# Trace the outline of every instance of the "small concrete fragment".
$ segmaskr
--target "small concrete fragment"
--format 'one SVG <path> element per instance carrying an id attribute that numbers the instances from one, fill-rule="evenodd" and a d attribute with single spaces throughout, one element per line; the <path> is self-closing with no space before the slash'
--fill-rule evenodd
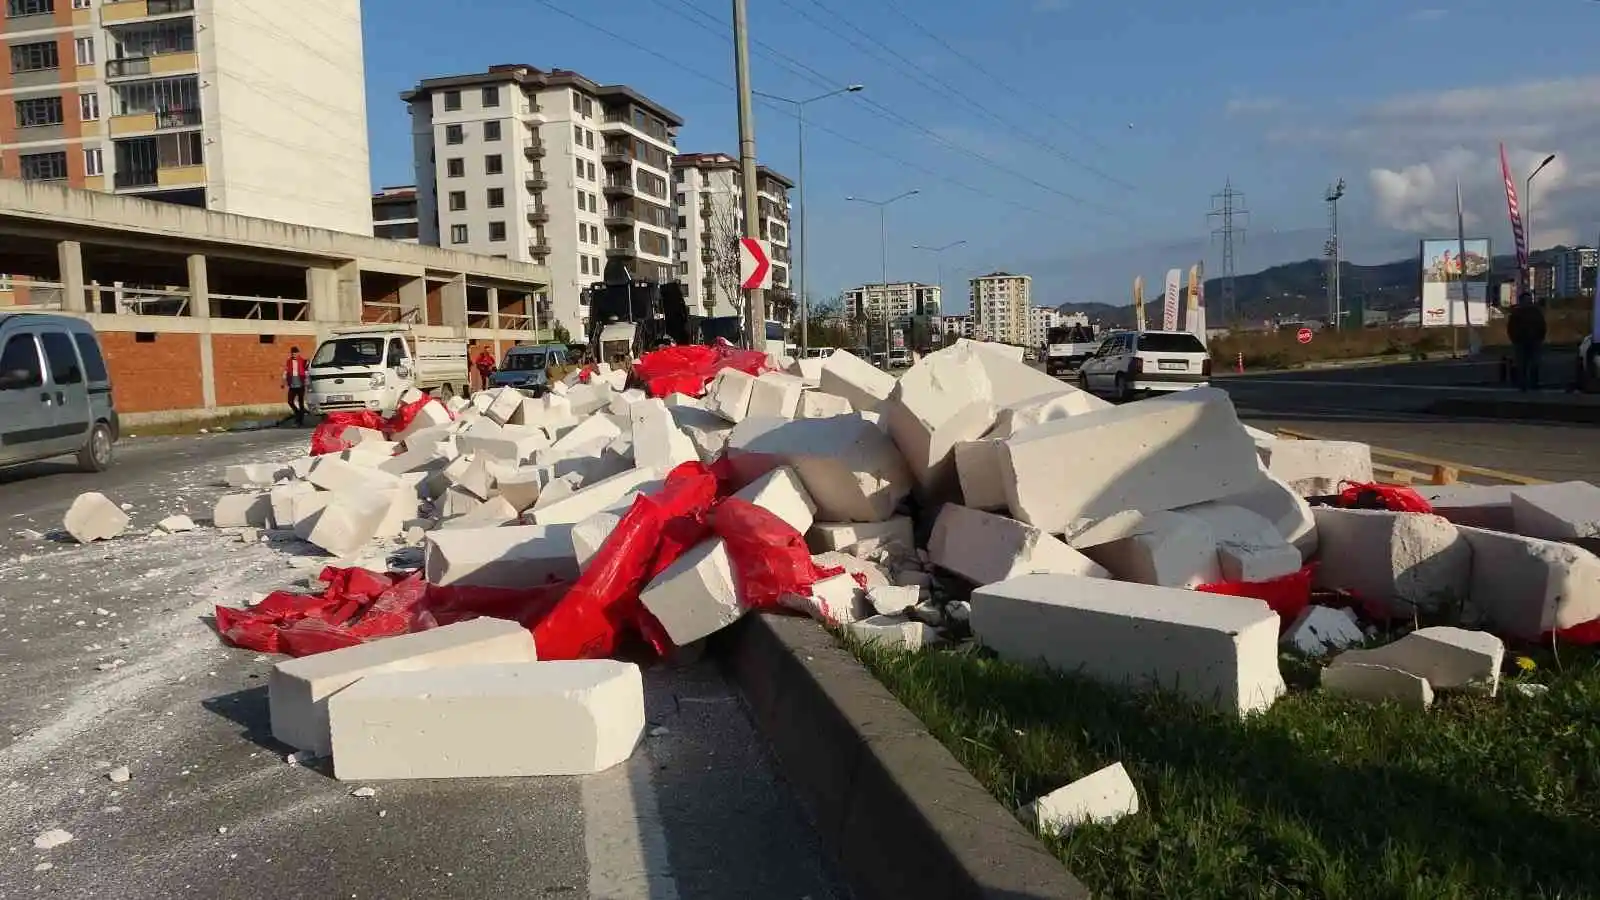
<path id="1" fill-rule="evenodd" d="M 219 528 L 242 527 L 271 527 L 276 521 L 272 492 L 259 492 L 226 494 L 219 498 L 212 511 L 212 525 Z M 284 518 L 283 525 L 292 524 L 292 520 Z M 315 489 L 305 485 L 304 490 L 310 491 Z"/>
<path id="2" fill-rule="evenodd" d="M 1340 650 L 1365 642 L 1365 635 L 1358 621 L 1346 610 L 1313 605 L 1302 610 L 1285 634 L 1282 642 L 1309 656 L 1320 657 L 1333 650 Z"/>
<path id="3" fill-rule="evenodd" d="M 781 604 L 804 613 L 821 622 L 839 625 L 846 625 L 873 616 L 874 610 L 866 603 L 865 593 L 849 571 L 818 580 L 811 587 L 810 597 L 788 594 L 779 599 Z"/>
<path id="4" fill-rule="evenodd" d="M 453 585 L 516 588 L 534 587 L 552 582 L 576 580 L 579 574 L 574 552 L 571 527 L 534 525 L 430 532 L 425 539 L 424 568 L 427 583 L 439 586 Z"/>
<path id="5" fill-rule="evenodd" d="M 682 646 L 707 636 L 738 620 L 746 612 L 741 604 L 725 542 L 719 538 L 710 538 L 692 547 L 648 583 L 640 594 L 640 601 L 661 624 L 674 644 Z"/>
<path id="6" fill-rule="evenodd" d="M 1199 519 L 1209 527 L 1216 541 L 1219 567 L 1223 580 L 1231 582 L 1262 583 L 1299 572 L 1303 562 L 1300 551 L 1289 543 L 1273 524 L 1259 514 L 1245 508 L 1218 502 L 1189 507 L 1183 514 Z"/>
<path id="7" fill-rule="evenodd" d="M 335 776 L 342 780 L 591 775 L 626 761 L 644 733 L 645 717 L 642 678 L 637 665 L 611 659 L 473 665 L 457 668 L 375 674 L 337 694 L 329 701 Z"/>
<path id="8" fill-rule="evenodd" d="M 1431 706 L 1434 694 L 1427 680 L 1404 671 L 1383 666 L 1351 663 L 1344 665 L 1331 665 L 1323 669 L 1320 676 L 1320 683 L 1323 689 L 1334 694 L 1377 703 L 1393 702 L 1407 709 L 1426 710 Z"/>
<path id="9" fill-rule="evenodd" d="M 63 520 L 63 529 L 82 545 L 117 537 L 126 529 L 130 521 L 129 516 L 116 504 L 99 492 L 86 492 L 78 496 L 71 505 Z"/>
<path id="10" fill-rule="evenodd" d="M 817 508 L 806 490 L 797 472 L 791 467 L 778 467 L 759 477 L 732 496 L 769 511 L 804 536 L 812 526 Z"/>
<path id="11" fill-rule="evenodd" d="M 939 512 L 928 547 L 934 564 L 980 586 L 1031 573 L 1054 573 L 1106 578 L 1110 574 L 1094 561 L 1041 530 L 1008 518 L 947 503 Z"/>
<path id="12" fill-rule="evenodd" d="M 430 429 L 449 425 L 452 420 L 447 408 L 437 400 L 432 399 L 419 408 L 408 425 L 393 436 L 394 440 L 406 444 L 409 448 L 412 438 L 417 434 Z"/>
<path id="13" fill-rule="evenodd" d="M 1333 659 L 1331 667 L 1354 665 L 1380 666 L 1399 670 L 1424 679 L 1435 690 L 1483 690 L 1490 696 L 1497 695 L 1505 648 L 1501 639 L 1487 632 L 1444 626 L 1420 628 L 1394 642 L 1377 648 L 1348 650 Z"/>
<path id="14" fill-rule="evenodd" d="M 1515 532 L 1526 536 L 1557 541 L 1600 542 L 1600 488 L 1588 482 L 1572 481 L 1563 483 L 1518 487 L 1510 491 Z M 1590 549 L 1598 549 L 1591 543 Z"/>
<path id="15" fill-rule="evenodd" d="M 1082 824 L 1110 824 L 1139 812 L 1139 803 L 1136 789 L 1122 764 L 1118 762 L 1105 767 L 1032 801 L 1019 810 L 1019 817 L 1045 835 L 1066 835 Z"/>
<path id="16" fill-rule="evenodd" d="M 836 351 L 823 361 L 819 379 L 819 386 L 822 391 L 846 399 L 857 412 L 875 411 L 883 401 L 887 400 L 895 386 L 896 378 L 842 349 Z"/>
<path id="17" fill-rule="evenodd" d="M 1266 444 L 1260 452 L 1268 471 L 1286 483 L 1300 496 L 1311 497 L 1338 494 L 1344 482 L 1366 484 L 1374 482 L 1370 446 L 1359 442 L 1291 439 L 1276 439 Z"/>
<path id="18" fill-rule="evenodd" d="M 707 409 L 729 422 L 737 424 L 747 417 L 756 378 L 737 369 L 725 368 L 719 372 L 708 385 L 705 403 Z"/>
<path id="19" fill-rule="evenodd" d="M 1458 529 L 1472 549 L 1471 574 L 1468 592 L 1470 606 L 1502 633 L 1525 640 L 1539 640 L 1547 633 L 1600 619 L 1600 558 L 1586 549 L 1570 544 L 1462 526 Z"/>
<path id="20" fill-rule="evenodd" d="M 748 419 L 734 428 L 726 452 L 740 478 L 750 480 L 778 466 L 793 466 L 816 506 L 819 518 L 829 521 L 881 521 L 892 517 L 898 504 L 909 495 L 912 480 L 902 456 L 884 430 L 857 415 L 815 419 Z"/>
<path id="21" fill-rule="evenodd" d="M 293 471 L 287 467 L 275 464 L 244 464 L 227 466 L 224 471 L 224 480 L 229 487 L 270 487 L 279 480 L 293 475 Z"/>
<path id="22" fill-rule="evenodd" d="M 1435 515 L 1315 506 L 1314 511 L 1319 539 L 1321 564 L 1317 568 L 1315 580 L 1317 587 L 1347 590 L 1369 600 L 1387 604 L 1391 613 L 1404 616 L 1418 610 L 1430 612 L 1462 609 L 1469 595 L 1473 551 L 1456 526 Z"/>
<path id="23" fill-rule="evenodd" d="M 162 531 L 168 534 L 174 534 L 194 531 L 197 527 L 189 516 L 180 514 L 167 517 L 158 522 L 157 527 Z M 258 500 L 257 506 L 261 505 Z"/>
<path id="24" fill-rule="evenodd" d="M 534 506 L 538 499 L 543 485 L 543 476 L 540 470 L 533 468 L 522 468 L 513 470 L 496 472 L 495 477 L 494 490 L 519 513 Z"/>
<path id="25" fill-rule="evenodd" d="M 756 378 L 751 391 L 746 415 L 757 417 L 796 418 L 805 383 L 800 379 L 783 373 L 764 373 Z"/>
<path id="26" fill-rule="evenodd" d="M 855 410 L 848 399 L 818 390 L 809 390 L 802 393 L 796 417 L 803 418 L 827 418 L 833 416 L 850 414 Z"/>
<path id="27" fill-rule="evenodd" d="M 939 633 L 927 624 L 911 620 L 899 615 L 880 614 L 851 622 L 845 626 L 848 633 L 864 644 L 875 644 L 880 647 L 914 651 L 939 643 Z"/>
<path id="28" fill-rule="evenodd" d="M 920 589 L 914 586 L 888 585 L 871 587 L 866 590 L 866 600 L 879 615 L 890 616 L 902 614 L 907 609 L 918 605 L 920 601 Z"/>
<path id="29" fill-rule="evenodd" d="M 892 549 L 908 554 L 916 549 L 912 520 L 906 516 L 895 516 L 881 522 L 816 522 L 807 533 L 808 546 L 815 552 L 838 551 L 854 548 L 863 550 Z"/>

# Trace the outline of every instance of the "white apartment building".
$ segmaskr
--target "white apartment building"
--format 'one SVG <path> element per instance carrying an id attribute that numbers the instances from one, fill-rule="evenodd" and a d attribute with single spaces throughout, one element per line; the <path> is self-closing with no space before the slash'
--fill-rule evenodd
<path id="1" fill-rule="evenodd" d="M 909 329 L 912 316 L 941 317 L 941 289 L 937 286 L 913 281 L 886 284 L 867 284 L 844 292 L 844 306 L 853 317 L 864 313 L 868 320 L 882 322 L 887 298 L 891 327 Z"/>
<path id="2" fill-rule="evenodd" d="M 1029 345 L 1031 324 L 1031 277 L 1003 272 L 997 272 L 970 279 L 970 307 L 974 322 L 974 332 L 976 338 L 1020 345 Z"/>
<path id="3" fill-rule="evenodd" d="M 0 80 L 0 177 L 41 181 L 358 234 L 371 233 L 370 183 L 360 1 L 346 0 L 5 0 L 0 30 L 7 49 Z"/>
<path id="4" fill-rule="evenodd" d="M 677 155 L 673 160 L 674 203 L 676 232 L 674 242 L 677 278 L 683 283 L 691 314 L 724 316 L 742 313 L 743 293 L 739 287 L 740 261 L 738 239 L 744 235 L 744 205 L 738 158 L 720 152 Z M 780 301 L 768 308 L 772 317 L 785 321 L 794 304 L 783 302 L 792 292 L 790 213 L 788 192 L 795 185 L 788 178 L 762 165 L 757 173 L 760 213 L 760 236 L 772 243 L 773 290 L 768 299 Z"/>
<path id="5" fill-rule="evenodd" d="M 1048 331 L 1061 323 L 1064 317 L 1058 309 L 1051 307 L 1042 307 L 1034 306 L 1030 310 L 1027 346 L 1036 347 L 1045 345 Z"/>
<path id="6" fill-rule="evenodd" d="M 550 294 L 537 305 L 541 323 L 561 323 L 573 337 L 587 334 L 588 308 L 582 291 L 603 278 L 608 264 L 623 265 L 631 278 L 664 281 L 673 279 L 673 216 L 669 191 L 670 161 L 676 150 L 676 130 L 684 123 L 676 114 L 623 85 L 600 85 L 575 72 L 558 69 L 545 71 L 526 65 L 498 65 L 481 74 L 426 79 L 402 96 L 411 106 L 421 243 L 546 265 L 550 272 Z"/>
<path id="7" fill-rule="evenodd" d="M 942 330 L 951 339 L 958 337 L 969 339 L 974 338 L 974 328 L 972 316 L 964 314 L 957 315 L 943 315 L 942 320 Z"/>
<path id="8" fill-rule="evenodd" d="M 373 194 L 371 199 L 373 236 L 410 243 L 419 243 L 419 226 L 417 193 L 415 185 L 386 187 Z"/>
<path id="9" fill-rule="evenodd" d="M 1595 287 L 1595 273 L 1597 261 L 1597 249 L 1585 247 L 1573 247 L 1557 253 L 1553 268 L 1554 291 L 1557 297 L 1568 298 L 1592 295 Z"/>

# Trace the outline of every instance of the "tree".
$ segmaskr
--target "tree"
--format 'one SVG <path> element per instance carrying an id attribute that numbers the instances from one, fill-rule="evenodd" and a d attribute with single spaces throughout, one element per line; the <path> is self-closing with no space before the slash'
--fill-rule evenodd
<path id="1" fill-rule="evenodd" d="M 565 326 L 560 323 L 556 323 L 552 329 L 553 338 L 556 343 L 567 344 L 571 343 L 571 337 L 569 332 Z"/>
<path id="2" fill-rule="evenodd" d="M 709 215 L 706 219 L 702 236 L 702 261 L 712 282 L 712 295 L 705 296 L 703 284 L 700 291 L 709 317 L 716 306 L 725 305 L 735 315 L 742 309 L 742 293 L 740 273 L 740 240 L 743 236 L 738 204 L 731 191 L 709 191 Z"/>

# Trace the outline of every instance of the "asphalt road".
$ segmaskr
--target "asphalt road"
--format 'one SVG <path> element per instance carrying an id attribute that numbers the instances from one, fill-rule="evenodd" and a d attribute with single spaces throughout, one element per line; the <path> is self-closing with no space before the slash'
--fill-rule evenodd
<path id="1" fill-rule="evenodd" d="M 92 477 L 47 464 L 0 474 L 0 859 L 0 897 L 253 898 L 324 897 L 423 898 L 595 897 L 608 898 L 828 898 L 845 896 L 732 689 L 708 663 L 648 670 L 646 704 L 652 731 L 626 765 L 594 777 L 374 783 L 376 796 L 359 799 L 322 764 L 290 765 L 269 732 L 265 680 L 273 659 L 221 645 L 207 619 L 215 604 L 236 605 L 307 577 L 281 546 L 239 543 L 229 534 L 205 528 L 182 535 L 147 536 L 156 521 L 178 511 L 203 519 L 221 488 L 212 485 L 226 463 L 292 458 L 304 445 L 305 433 L 263 432 L 129 441 L 113 471 Z M 50 535 L 74 496 L 95 489 L 130 507 L 134 526 L 116 540 L 83 548 Z M 55 827 L 73 834 L 70 843 L 36 850 L 34 838 Z M 117 765 L 131 768 L 132 780 L 113 784 L 105 773 Z"/>

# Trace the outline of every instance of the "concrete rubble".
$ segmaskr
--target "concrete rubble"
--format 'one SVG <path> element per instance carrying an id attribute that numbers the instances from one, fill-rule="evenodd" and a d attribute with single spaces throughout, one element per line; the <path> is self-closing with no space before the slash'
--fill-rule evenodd
<path id="1" fill-rule="evenodd" d="M 73 539 L 82 544 L 115 538 L 129 526 L 130 518 L 120 506 L 98 492 L 87 492 L 78 496 L 70 506 L 63 520 L 63 528 Z"/>
<path id="2" fill-rule="evenodd" d="M 1137 791 L 1125 768 L 1118 762 L 1100 769 L 1030 802 L 1019 810 L 1019 816 L 1042 833 L 1053 835 L 1065 835 L 1082 824 L 1110 824 L 1140 811 Z"/>

